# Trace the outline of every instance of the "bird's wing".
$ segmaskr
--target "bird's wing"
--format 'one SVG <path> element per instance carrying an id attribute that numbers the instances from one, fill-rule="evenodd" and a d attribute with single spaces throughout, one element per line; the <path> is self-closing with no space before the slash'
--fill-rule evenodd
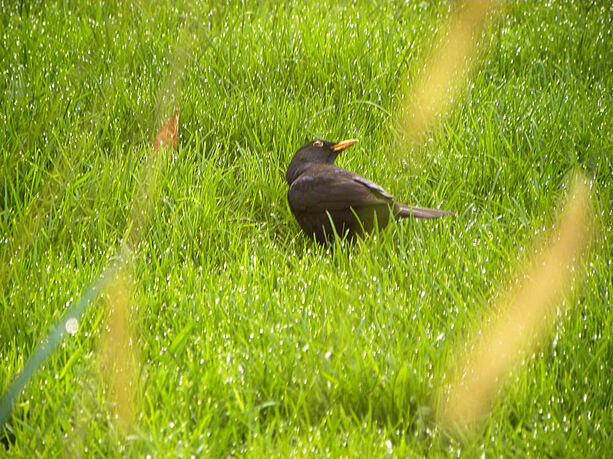
<path id="1" fill-rule="evenodd" d="M 291 207 L 295 210 L 313 212 L 347 209 L 351 207 L 356 208 L 375 205 L 388 204 L 392 202 L 393 197 L 379 186 L 360 176 L 344 170 L 339 169 L 337 173 L 313 174 L 304 174 L 294 181 L 291 186 L 288 195 Z"/>
<path id="2" fill-rule="evenodd" d="M 352 178 L 354 181 L 368 188 L 370 192 L 378 196 L 388 202 L 393 201 L 393 196 L 391 195 L 378 185 L 356 174 L 354 174 Z"/>

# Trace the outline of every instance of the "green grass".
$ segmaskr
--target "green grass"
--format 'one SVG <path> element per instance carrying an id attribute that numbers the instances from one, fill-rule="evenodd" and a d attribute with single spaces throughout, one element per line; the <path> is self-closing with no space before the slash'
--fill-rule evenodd
<path id="1" fill-rule="evenodd" d="M 400 164 L 394 152 L 394 113 L 407 82 L 415 80 L 436 29 L 452 7 L 447 3 L 285 2 L 205 3 L 193 8 L 181 2 L 2 2 L 0 18 L 0 200 L 0 261 L 5 264 L 0 294 L 0 390 L 4 391 L 49 329 L 119 255 L 134 199 L 140 200 L 152 137 L 175 106 L 181 108 L 179 149 L 158 183 L 158 192 L 145 200 L 151 209 L 143 239 L 134 246 L 132 318 L 140 367 L 136 387 L 140 408 L 133 428 L 118 429 L 103 381 L 100 350 L 106 315 L 102 300 L 91 305 L 75 337 L 69 336 L 29 383 L 18 400 L 0 446 L 0 456 L 112 455 L 386 456 L 458 455 L 517 456 L 603 456 L 612 449 L 613 343 L 611 339 L 613 138 L 613 7 L 608 3 L 510 5 L 489 31 L 480 63 L 450 116 L 428 141 Z M 583 265 L 586 274 L 544 344 L 513 377 L 476 438 L 452 438 L 433 422 L 432 403 L 454 354 L 552 222 L 566 196 L 571 173 L 578 168 L 592 179 L 594 213 L 599 229 Z M 369 177 L 408 203 L 452 209 L 458 217 L 434 222 L 400 222 L 351 246 L 319 248 L 302 235 L 286 203 L 285 169 L 296 148 L 317 136 L 333 141 L 356 136 L 361 142 L 340 157 L 339 164 Z"/>

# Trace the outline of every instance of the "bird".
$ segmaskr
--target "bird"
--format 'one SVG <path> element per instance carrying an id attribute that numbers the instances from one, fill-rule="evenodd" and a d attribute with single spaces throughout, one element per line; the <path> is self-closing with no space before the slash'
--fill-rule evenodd
<path id="1" fill-rule="evenodd" d="M 356 143 L 358 139 L 350 139 L 337 142 L 331 142 L 318 139 L 307 143 L 297 150 L 289 164 L 286 174 L 286 179 L 288 186 L 288 200 L 290 209 L 303 231 L 319 243 L 325 244 L 334 241 L 335 235 L 350 239 L 371 232 L 376 228 L 383 229 L 388 225 L 391 216 L 396 219 L 409 218 L 437 218 L 455 214 L 450 211 L 412 206 L 396 201 L 394 197 L 377 184 L 353 172 L 335 165 L 335 160 L 339 154 Z"/>

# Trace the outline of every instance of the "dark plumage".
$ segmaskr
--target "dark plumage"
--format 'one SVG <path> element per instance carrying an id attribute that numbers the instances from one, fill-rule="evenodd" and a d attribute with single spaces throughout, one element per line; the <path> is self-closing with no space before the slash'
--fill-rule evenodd
<path id="1" fill-rule="evenodd" d="M 352 172 L 334 165 L 335 160 L 339 153 L 357 142 L 354 138 L 336 143 L 320 140 L 307 143 L 297 151 L 289 165 L 286 175 L 286 179 L 289 186 L 288 198 L 291 211 L 304 231 L 322 244 L 333 237 L 332 223 L 338 235 L 352 238 L 363 233 L 372 231 L 376 220 L 378 228 L 384 228 L 388 223 L 391 215 L 396 218 L 436 218 L 454 213 L 442 210 L 416 207 L 395 202 L 393 197 L 378 185 Z"/>

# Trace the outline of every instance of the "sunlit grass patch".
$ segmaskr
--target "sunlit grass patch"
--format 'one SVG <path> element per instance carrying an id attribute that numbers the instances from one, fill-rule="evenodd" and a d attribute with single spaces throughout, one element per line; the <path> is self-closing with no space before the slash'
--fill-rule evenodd
<path id="1" fill-rule="evenodd" d="M 98 374 L 103 340 L 103 302 L 87 314 L 20 395 L 2 443 L 8 454 L 28 456 L 69 451 L 107 455 L 294 455 L 403 456 L 436 454 L 565 456 L 602 455 L 608 452 L 610 398 L 611 184 L 611 47 L 607 45 L 612 15 L 608 3 L 510 5 L 485 37 L 484 52 L 449 115 L 425 141 L 418 159 L 397 170 L 390 163 L 395 154 L 393 114 L 408 80 L 414 83 L 432 37 L 453 8 L 449 3 L 265 3 L 79 2 L 3 3 L 4 50 L 0 76 L 2 118 L 0 165 L 0 256 L 5 260 L 24 220 L 33 231 L 0 295 L 0 388 L 5 391 L 39 341 L 128 243 L 130 250 L 131 325 L 140 365 L 135 377 L 138 403 L 131 429 L 117 429 L 106 388 Z M 555 212 L 567 195 L 568 172 L 580 168 L 592 181 L 594 218 L 601 229 L 584 258 L 585 280 L 575 288 L 575 299 L 522 371 L 514 374 L 483 427 L 488 440 L 449 437 L 435 424 L 433 399 L 464 336 L 478 324 L 489 302 L 538 237 L 548 232 Z M 458 214 L 455 220 L 434 223 L 396 223 L 378 235 L 334 251 L 313 245 L 302 236 L 286 205 L 285 166 L 296 148 L 314 137 L 361 139 L 338 163 L 378 182 L 398 197 L 420 205 L 447 205 Z M 150 150 L 154 135 L 177 108 L 181 108 L 178 149 L 157 174 Z M 65 153 L 71 172 L 49 202 L 39 201 L 58 155 Z M 130 221 L 143 210 L 146 218 L 133 239 L 125 237 Z M 173 53 L 185 25 L 187 54 Z M 147 173 L 154 175 L 154 193 L 144 194 Z M 27 208 L 45 209 L 34 219 L 23 219 Z M 181 90 L 162 101 L 162 87 Z"/>

